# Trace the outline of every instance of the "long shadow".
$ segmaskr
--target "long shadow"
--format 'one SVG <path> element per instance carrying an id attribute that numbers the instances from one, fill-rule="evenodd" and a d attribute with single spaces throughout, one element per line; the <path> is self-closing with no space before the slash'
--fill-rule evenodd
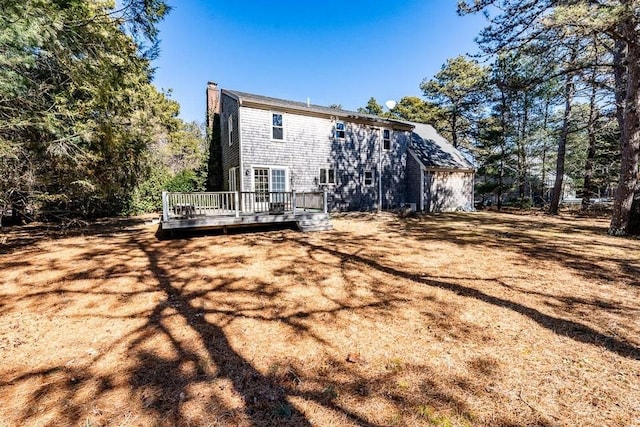
<path id="1" fill-rule="evenodd" d="M 288 425 L 305 427 L 312 425 L 305 415 L 294 407 L 288 399 L 288 395 L 302 397 L 326 408 L 344 415 L 351 421 L 360 426 L 381 427 L 381 425 L 367 421 L 356 413 L 330 400 L 322 393 L 302 393 L 294 388 L 284 387 L 274 378 L 265 376 L 255 369 L 249 362 L 233 349 L 221 327 L 204 320 L 203 311 L 193 306 L 191 301 L 202 293 L 190 293 L 186 295 L 171 283 L 169 272 L 161 266 L 158 255 L 147 247 L 144 242 L 136 241 L 141 251 L 147 255 L 150 269 L 158 281 L 158 286 L 166 296 L 166 303 L 157 305 L 149 317 L 149 324 L 158 329 L 172 341 L 173 347 L 177 349 L 181 359 L 192 360 L 198 356 L 182 349 L 180 343 L 172 337 L 170 331 L 161 323 L 164 317 L 162 313 L 169 305 L 177 311 L 198 335 L 207 352 L 218 368 L 217 377 L 227 378 L 231 381 L 236 392 L 241 395 L 244 405 L 244 412 L 255 426 L 271 425 L 284 426 Z M 158 389 L 166 388 L 166 382 L 142 373 L 148 370 L 167 369 L 178 369 L 177 363 L 148 353 L 137 356 L 140 362 L 136 372 L 133 376 L 135 381 L 141 380 Z M 161 412 L 172 414 L 173 421 L 179 424 L 182 420 L 178 412 L 179 401 L 153 401 L 147 405 Z M 288 316 L 262 320 L 277 320 L 296 329 L 301 329 L 320 341 L 313 333 L 295 322 L 296 318 L 305 318 L 315 313 L 306 311 Z M 327 312 L 350 309 L 370 308 L 388 304 L 392 300 L 353 307 L 346 305 L 338 309 L 318 312 Z M 179 374 L 172 376 L 172 382 L 183 390 L 190 380 Z M 203 310 L 207 313 L 216 313 L 234 317 L 244 317 L 235 313 L 224 313 L 217 310 Z M 147 337 L 142 336 L 139 340 L 144 341 Z M 199 371 L 200 377 L 205 374 Z"/>
<path id="2" fill-rule="evenodd" d="M 557 334 L 562 335 L 583 343 L 604 347 L 608 350 L 623 357 L 635 360 L 640 360 L 640 348 L 619 339 L 605 335 L 584 324 L 570 320 L 554 317 L 527 306 L 512 301 L 487 294 L 479 290 L 448 282 L 428 279 L 393 268 L 381 264 L 368 258 L 355 254 L 350 254 L 326 247 L 317 245 L 302 239 L 295 239 L 299 244 L 307 246 L 314 251 L 325 252 L 342 259 L 348 259 L 352 262 L 360 263 L 390 275 L 407 279 L 420 284 L 449 290 L 461 296 L 473 298 L 495 306 L 506 308 L 528 317 L 544 327 Z"/>
<path id="3" fill-rule="evenodd" d="M 157 254 L 151 250 L 142 242 L 138 241 L 138 246 L 148 259 L 150 269 L 158 281 L 158 287 L 164 292 L 167 301 L 171 301 L 171 305 L 184 319 L 198 335 L 207 352 L 218 368 L 218 376 L 226 378 L 231 381 L 236 392 L 240 394 L 244 404 L 246 414 L 254 426 L 269 425 L 269 421 L 264 419 L 267 411 L 271 410 L 276 417 L 279 411 L 283 414 L 275 424 L 281 425 L 312 426 L 308 419 L 289 402 L 283 388 L 263 375 L 238 353 L 233 349 L 224 332 L 219 326 L 206 321 L 197 308 L 192 305 L 191 298 L 185 297 L 179 289 L 172 285 L 169 272 L 161 266 Z M 157 327 L 162 328 L 160 322 L 162 318 L 161 313 L 165 308 L 159 304 L 149 321 Z M 144 366 L 139 368 L 144 371 Z"/>
<path id="4" fill-rule="evenodd" d="M 634 250 L 633 243 L 625 245 L 621 243 L 630 240 L 609 237 L 606 241 L 579 242 L 579 244 L 568 239 L 549 239 L 531 232 L 536 229 L 561 235 L 593 235 L 606 237 L 607 228 L 578 223 L 550 222 L 552 221 L 537 222 L 529 218 L 515 215 L 497 215 L 490 217 L 459 214 L 446 214 L 434 216 L 422 216 L 411 221 L 402 221 L 386 224 L 387 228 L 417 241 L 434 241 L 443 240 L 463 247 L 476 246 L 480 248 L 492 248 L 517 252 L 532 258 L 547 261 L 552 261 L 570 269 L 588 279 L 596 278 L 608 281 L 623 279 L 630 280 L 631 285 L 638 286 L 640 282 L 633 280 L 640 268 L 629 263 L 629 261 L 609 256 L 600 256 L 601 251 L 594 249 L 594 253 L 589 253 L 588 248 L 604 247 L 608 249 L 614 248 L 626 251 Z M 621 265 L 624 277 L 605 267 L 607 261 Z"/>

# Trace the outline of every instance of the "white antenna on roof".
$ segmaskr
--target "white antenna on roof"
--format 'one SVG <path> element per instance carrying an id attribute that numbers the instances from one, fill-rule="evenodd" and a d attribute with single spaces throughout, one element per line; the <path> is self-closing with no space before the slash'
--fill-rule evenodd
<path id="1" fill-rule="evenodd" d="M 388 100 L 385 102 L 385 106 L 390 110 L 392 110 L 396 105 L 397 104 L 396 101 L 392 100 Z"/>

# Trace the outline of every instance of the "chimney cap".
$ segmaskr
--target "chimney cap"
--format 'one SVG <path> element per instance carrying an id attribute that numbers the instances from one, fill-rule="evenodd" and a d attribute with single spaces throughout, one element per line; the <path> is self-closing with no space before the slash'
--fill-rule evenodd
<path id="1" fill-rule="evenodd" d="M 207 85 L 210 86 L 217 86 L 217 83 L 212 81 L 208 81 Z"/>

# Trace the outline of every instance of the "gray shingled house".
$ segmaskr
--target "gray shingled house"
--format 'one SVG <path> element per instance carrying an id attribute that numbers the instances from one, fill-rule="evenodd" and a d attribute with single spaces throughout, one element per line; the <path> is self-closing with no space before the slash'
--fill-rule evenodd
<path id="1" fill-rule="evenodd" d="M 326 191 L 329 210 L 360 210 L 393 209 L 409 203 L 424 211 L 450 211 L 459 209 L 470 210 L 473 205 L 473 166 L 430 126 L 349 111 L 262 96 L 226 89 L 219 90 L 215 83 L 209 83 L 207 89 L 208 126 L 213 137 L 211 146 L 210 183 L 214 190 L 253 192 Z"/>

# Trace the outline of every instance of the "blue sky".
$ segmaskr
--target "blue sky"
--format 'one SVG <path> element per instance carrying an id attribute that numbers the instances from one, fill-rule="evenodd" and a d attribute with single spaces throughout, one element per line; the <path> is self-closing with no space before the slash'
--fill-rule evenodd
<path id="1" fill-rule="evenodd" d="M 160 26 L 161 55 L 153 64 L 156 69 L 154 84 L 160 89 L 173 89 L 172 98 L 181 103 L 181 117 L 188 121 L 203 122 L 205 111 L 205 90 L 207 81 L 216 81 L 220 87 L 275 97 L 306 102 L 309 97 L 314 104 L 327 105 L 335 103 L 352 110 L 364 106 L 372 95 L 381 105 L 387 100 L 411 95 L 421 96 L 419 85 L 424 77 L 431 78 L 448 58 L 477 51 L 474 39 L 485 23 L 482 15 L 457 17 L 455 0 L 352 0 L 282 1 L 254 0 L 168 0 L 173 9 Z"/>

